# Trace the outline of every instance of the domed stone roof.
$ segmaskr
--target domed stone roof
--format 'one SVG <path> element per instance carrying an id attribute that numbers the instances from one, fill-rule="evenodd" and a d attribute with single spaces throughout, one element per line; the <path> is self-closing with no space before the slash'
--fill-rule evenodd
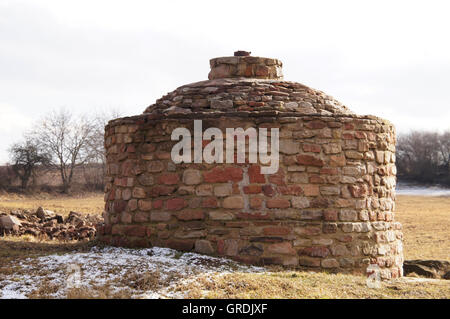
<path id="1" fill-rule="evenodd" d="M 211 70 L 209 74 L 209 80 L 192 83 L 182 86 L 160 98 L 153 104 L 146 108 L 144 114 L 153 113 L 151 114 L 202 113 L 214 112 L 216 113 L 273 111 L 295 113 L 299 115 L 355 115 L 348 108 L 325 93 L 308 87 L 300 83 L 283 80 L 281 60 L 249 56 L 240 56 L 243 51 L 236 51 L 235 56 L 210 59 Z"/>

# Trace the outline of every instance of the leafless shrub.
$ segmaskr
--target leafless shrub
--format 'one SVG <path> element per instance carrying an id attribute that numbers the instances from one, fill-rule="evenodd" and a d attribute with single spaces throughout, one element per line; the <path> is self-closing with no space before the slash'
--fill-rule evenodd
<path id="1" fill-rule="evenodd" d="M 39 165 L 44 166 L 49 165 L 51 157 L 48 153 L 41 151 L 37 145 L 33 143 L 33 140 L 26 138 L 23 142 L 14 144 L 10 147 L 9 152 L 13 163 L 11 167 L 15 174 L 20 180 L 22 189 L 26 189 L 31 178 L 35 177 L 36 173 L 36 170 Z"/>
<path id="2" fill-rule="evenodd" d="M 14 179 L 15 175 L 12 168 L 9 164 L 4 165 L 6 166 L 0 166 L 0 189 L 9 189 Z"/>

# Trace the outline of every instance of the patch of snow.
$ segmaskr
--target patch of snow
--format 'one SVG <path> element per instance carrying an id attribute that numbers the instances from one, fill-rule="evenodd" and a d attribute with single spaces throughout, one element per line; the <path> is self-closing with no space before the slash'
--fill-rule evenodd
<path id="1" fill-rule="evenodd" d="M 156 247 L 143 249 L 132 249 L 112 247 L 93 247 L 87 252 L 72 252 L 60 255 L 56 254 L 34 258 L 28 258 L 16 264 L 21 269 L 20 274 L 7 275 L 0 279 L 0 298 L 9 299 L 27 298 L 28 294 L 39 288 L 44 281 L 48 284 L 59 287 L 55 293 L 51 293 L 49 297 L 58 298 L 65 298 L 68 287 L 89 288 L 110 284 L 113 291 L 131 288 L 122 282 L 127 275 L 134 273 L 141 274 L 157 272 L 159 277 L 159 282 L 167 283 L 154 291 L 145 291 L 133 290 L 133 298 L 183 298 L 183 292 L 174 292 L 170 290 L 180 281 L 195 280 L 195 276 L 209 274 L 235 272 L 265 272 L 265 268 L 240 264 L 229 259 L 207 256 L 194 253 L 183 253 L 172 249 Z M 23 272 L 27 275 L 19 275 Z"/>
<path id="2" fill-rule="evenodd" d="M 418 186 L 410 185 L 406 184 L 402 185 L 399 184 L 396 189 L 396 194 L 399 195 L 425 196 L 450 196 L 450 189 L 437 186 Z"/>

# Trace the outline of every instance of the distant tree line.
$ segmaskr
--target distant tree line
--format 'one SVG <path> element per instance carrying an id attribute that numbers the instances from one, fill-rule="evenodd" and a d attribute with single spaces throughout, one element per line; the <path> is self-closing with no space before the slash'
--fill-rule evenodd
<path id="1" fill-rule="evenodd" d="M 424 184 L 438 184 L 450 186 L 450 130 L 443 133 L 424 131 L 413 131 L 406 134 L 399 134 L 397 141 L 396 161 L 397 169 L 397 175 L 399 180 L 419 183 Z"/>
<path id="2" fill-rule="evenodd" d="M 87 167 L 94 165 L 99 168 L 84 173 L 85 185 L 99 189 L 103 188 L 106 161 L 103 144 L 104 136 L 104 127 L 110 119 L 118 117 L 117 111 L 109 114 L 98 114 L 94 116 L 81 115 L 75 116 L 69 111 L 64 108 L 47 114 L 33 125 L 33 128 L 25 133 L 20 141 L 15 142 L 9 149 L 11 162 L 0 170 L 1 187 L 10 186 L 14 178 L 18 178 L 22 189 L 28 189 L 31 181 L 36 177 L 37 172 L 58 171 L 61 181 L 63 193 L 69 193 L 73 184 L 75 170 L 83 170 Z"/>

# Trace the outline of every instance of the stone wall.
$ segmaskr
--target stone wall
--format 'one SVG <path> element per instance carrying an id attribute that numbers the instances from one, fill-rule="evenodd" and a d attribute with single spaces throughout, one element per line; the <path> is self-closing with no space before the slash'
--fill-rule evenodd
<path id="1" fill-rule="evenodd" d="M 373 117 L 363 117 L 350 114 L 319 115 L 302 115 L 293 111 L 238 112 L 216 113 L 153 112 L 148 114 L 111 121 L 106 127 L 105 144 L 107 151 L 107 174 L 105 200 L 105 226 L 99 230 L 100 240 L 113 245 L 138 247 L 161 246 L 182 250 L 229 257 L 244 262 L 256 264 L 270 264 L 361 273 L 365 273 L 368 264 L 376 264 L 382 269 L 382 278 L 394 278 L 402 275 L 402 238 L 401 225 L 394 221 L 395 195 L 395 134 L 393 126 L 389 122 Z M 176 142 L 170 140 L 173 129 L 183 126 L 193 131 L 193 119 L 203 119 L 203 130 L 209 127 L 217 127 L 224 131 L 226 127 L 280 128 L 280 167 L 278 173 L 271 175 L 261 175 L 259 164 L 174 164 L 170 157 L 171 148 Z M 166 109 L 173 110 L 179 106 L 165 104 Z"/>
<path id="2" fill-rule="evenodd" d="M 235 56 L 231 57 L 223 57 L 211 59 L 210 64 L 211 70 L 208 76 L 210 80 L 221 78 L 234 78 L 241 77 L 263 79 L 276 79 L 280 80 L 283 79 L 282 68 L 282 62 L 276 59 L 250 56 Z"/>

